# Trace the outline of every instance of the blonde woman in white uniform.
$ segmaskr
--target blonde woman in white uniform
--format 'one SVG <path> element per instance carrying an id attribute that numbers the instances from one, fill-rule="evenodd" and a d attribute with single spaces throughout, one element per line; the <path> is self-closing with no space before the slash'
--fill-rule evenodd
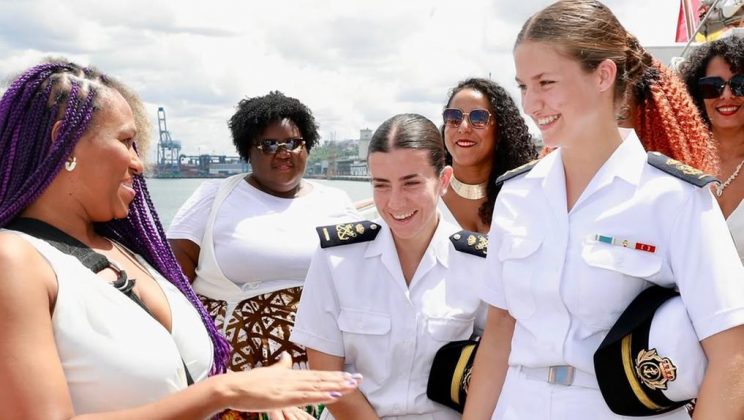
<path id="1" fill-rule="evenodd" d="M 518 35 L 514 52 L 517 82 L 521 90 L 524 111 L 537 123 L 547 146 L 558 149 L 536 163 L 501 178 L 504 184 L 494 210 L 483 296 L 490 306 L 486 329 L 475 362 L 464 419 L 603 419 L 622 418 L 609 410 L 598 388 L 592 356 L 625 307 L 643 290 L 654 284 L 678 288 L 696 333 L 708 357 L 708 367 L 699 394 L 695 418 L 714 419 L 744 419 L 744 271 L 715 200 L 703 181 L 709 179 L 688 168 L 673 165 L 658 155 L 646 154 L 635 136 L 622 140 L 616 126 L 616 113 L 625 96 L 625 86 L 638 78 L 643 70 L 637 40 L 627 33 L 608 8 L 596 1 L 576 0 L 557 2 L 529 18 Z M 687 419 L 689 414 L 682 408 L 648 418 Z M 557 372 L 573 372 L 573 378 L 550 376 Z"/>
<path id="2" fill-rule="evenodd" d="M 438 349 L 450 341 L 467 339 L 481 328 L 486 309 L 477 295 L 476 282 L 484 267 L 487 243 L 485 237 L 473 232 L 467 232 L 443 220 L 437 209 L 437 204 L 447 188 L 452 169 L 444 164 L 444 149 L 436 126 L 424 117 L 414 114 L 403 114 L 391 118 L 381 125 L 371 139 L 368 157 L 373 187 L 373 195 L 381 220 L 319 227 L 322 248 L 316 253 L 310 266 L 291 339 L 307 348 L 309 364 L 313 369 L 336 370 L 343 367 L 366 376 L 360 390 L 328 406 L 325 418 L 362 420 L 373 419 L 439 420 L 460 418 L 460 413 L 427 399 L 426 390 L 431 364 Z"/>

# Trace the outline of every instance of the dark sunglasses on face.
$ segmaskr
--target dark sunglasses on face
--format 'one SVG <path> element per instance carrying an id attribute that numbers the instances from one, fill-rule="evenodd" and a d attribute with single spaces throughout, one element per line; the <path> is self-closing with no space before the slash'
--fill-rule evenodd
<path id="1" fill-rule="evenodd" d="M 461 110 L 456 108 L 448 108 L 443 111 L 443 118 L 444 124 L 454 127 L 458 127 L 467 116 L 470 125 L 474 128 L 485 128 L 489 121 L 491 116 L 490 111 L 483 109 L 472 109 L 469 113 L 465 113 Z"/>
<path id="2" fill-rule="evenodd" d="M 256 146 L 261 151 L 265 154 L 276 154 L 280 147 L 284 147 L 287 151 L 296 153 L 300 151 L 303 146 L 304 146 L 305 142 L 302 138 L 289 138 L 281 142 L 276 139 L 266 139 L 260 140 Z"/>
<path id="3" fill-rule="evenodd" d="M 726 85 L 730 87 L 731 91 L 734 96 L 744 96 L 744 75 L 740 74 L 734 76 L 729 80 L 724 82 L 723 78 L 717 76 L 705 77 L 698 79 L 698 89 L 703 99 L 712 99 L 720 97 L 722 95 Z"/>

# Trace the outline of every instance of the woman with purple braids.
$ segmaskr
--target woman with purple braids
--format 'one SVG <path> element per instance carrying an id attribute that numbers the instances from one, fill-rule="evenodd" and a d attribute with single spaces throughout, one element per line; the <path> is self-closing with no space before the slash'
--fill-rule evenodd
<path id="1" fill-rule="evenodd" d="M 295 371 L 287 357 L 275 366 L 224 375 L 229 348 L 183 276 L 168 244 L 142 178 L 143 164 L 137 152 L 137 143 L 147 139 L 141 103 L 124 85 L 94 70 L 63 61 L 53 61 L 28 69 L 10 85 L 0 102 L 0 303 L 0 418 L 121 418 L 176 419 L 207 418 L 227 408 L 246 411 L 270 411 L 292 406 L 331 402 L 354 389 L 361 378 L 340 372 Z"/>

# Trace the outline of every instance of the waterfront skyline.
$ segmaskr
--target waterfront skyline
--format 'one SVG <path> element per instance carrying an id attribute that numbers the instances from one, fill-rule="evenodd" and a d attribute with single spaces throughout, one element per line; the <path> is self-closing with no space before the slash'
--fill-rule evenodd
<path id="1" fill-rule="evenodd" d="M 0 78 L 4 79 L 46 56 L 64 56 L 84 64 L 91 63 L 122 80 L 139 92 L 146 104 L 157 137 L 157 106 L 165 107 L 172 137 L 183 142 L 183 153 L 235 154 L 225 122 L 241 98 L 279 90 L 306 103 L 315 113 L 323 140 L 358 138 L 360 128 L 374 128 L 394 113 L 419 112 L 437 123 L 448 89 L 467 76 L 490 77 L 508 89 L 518 102 L 511 51 L 516 32 L 527 17 L 551 2 L 542 0 L 529 0 L 524 2 L 475 0 L 463 3 L 423 0 L 362 2 L 331 0 L 322 3 L 305 1 L 242 2 L 235 0 L 208 3 L 192 1 L 173 2 L 136 0 L 116 3 L 79 0 L 60 2 L 48 0 L 0 1 Z M 605 2 L 644 45 L 673 44 L 679 0 L 613 0 Z"/>

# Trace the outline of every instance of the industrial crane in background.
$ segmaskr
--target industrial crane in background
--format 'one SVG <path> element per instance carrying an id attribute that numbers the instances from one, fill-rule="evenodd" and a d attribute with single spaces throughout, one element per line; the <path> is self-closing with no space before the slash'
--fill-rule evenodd
<path id="1" fill-rule="evenodd" d="M 181 154 L 181 142 L 173 139 L 168 129 L 165 111 L 164 107 L 158 107 L 158 121 L 159 135 L 157 147 L 157 161 L 151 175 L 157 178 L 220 178 L 239 173 L 244 173 L 250 171 L 250 166 L 238 156 L 214 155 L 209 154 L 191 155 Z"/>
<path id="2" fill-rule="evenodd" d="M 156 176 L 166 177 L 170 176 L 177 177 L 180 172 L 180 157 L 181 145 L 180 141 L 173 140 L 167 126 L 165 109 L 162 107 L 158 107 L 158 117 L 159 137 L 157 151 L 157 167 L 155 172 Z"/>

